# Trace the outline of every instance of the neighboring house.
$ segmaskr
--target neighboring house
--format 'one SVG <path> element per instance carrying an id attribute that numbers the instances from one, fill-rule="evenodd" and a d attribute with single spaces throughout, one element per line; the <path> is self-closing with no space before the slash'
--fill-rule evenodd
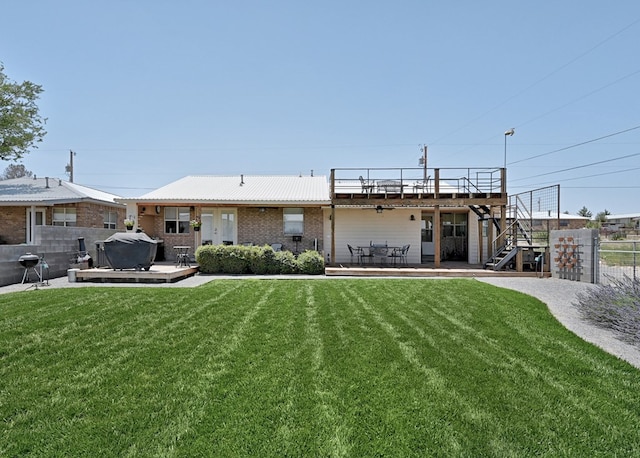
<path id="1" fill-rule="evenodd" d="M 533 229 L 546 231 L 551 230 L 556 230 L 569 229 L 573 230 L 586 228 L 587 224 L 590 220 L 588 217 L 586 217 L 564 213 L 559 214 L 559 215 L 548 212 L 533 212 L 531 215 L 532 219 Z"/>
<path id="2" fill-rule="evenodd" d="M 610 230 L 615 232 L 621 229 L 627 229 L 636 230 L 640 229 L 640 213 L 629 214 L 607 215 L 605 224 L 603 223 L 602 227 Z"/>
<path id="3" fill-rule="evenodd" d="M 175 246 L 187 246 L 194 251 L 198 246 L 205 244 L 233 244 L 274 245 L 298 253 L 308 249 L 323 251 L 323 214 L 331 205 L 327 180 L 325 176 L 268 176 L 238 175 L 234 176 L 188 176 L 139 197 L 117 199 L 127 206 L 127 215 L 135 215 L 135 230 L 143 231 L 151 237 L 161 240 L 166 259 L 175 259 Z M 193 220 L 201 221 L 201 227 L 196 231 L 189 223 Z"/>
<path id="4" fill-rule="evenodd" d="M 0 241 L 5 244 L 25 244 L 30 245 L 35 243 L 35 226 L 56 226 L 116 229 L 124 230 L 125 206 L 115 201 L 118 196 L 84 186 L 53 178 L 22 177 L 14 179 L 0 180 L 0 217 L 3 223 L 0 229 Z"/>

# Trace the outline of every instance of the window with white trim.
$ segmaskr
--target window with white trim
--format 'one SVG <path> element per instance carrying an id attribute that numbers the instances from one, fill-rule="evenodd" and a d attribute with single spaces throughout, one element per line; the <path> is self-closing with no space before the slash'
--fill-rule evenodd
<path id="1" fill-rule="evenodd" d="M 304 208 L 284 208 L 283 211 L 284 235 L 303 235 L 304 225 Z"/>
<path id="2" fill-rule="evenodd" d="M 52 214 L 52 225 L 57 226 L 76 227 L 76 208 L 58 207 L 54 207 Z"/>
<path id="3" fill-rule="evenodd" d="M 104 223 L 103 227 L 109 229 L 116 229 L 117 225 L 117 212 L 113 211 L 105 211 L 104 214 Z"/>
<path id="4" fill-rule="evenodd" d="M 189 233 L 190 223 L 189 225 L 190 217 L 190 212 L 189 207 L 165 207 L 165 233 L 172 234 L 178 234 Z"/>

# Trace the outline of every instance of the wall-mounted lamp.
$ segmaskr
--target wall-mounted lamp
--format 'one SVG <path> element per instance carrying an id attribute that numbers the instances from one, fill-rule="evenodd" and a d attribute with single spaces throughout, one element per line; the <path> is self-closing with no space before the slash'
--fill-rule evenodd
<path id="1" fill-rule="evenodd" d="M 259 209 L 258 209 L 260 213 L 262 213 L 266 212 L 266 208 L 264 207 L 259 207 Z"/>
<path id="2" fill-rule="evenodd" d="M 415 221 L 415 217 L 412 213 L 410 216 L 410 220 L 413 221 Z"/>
<path id="3" fill-rule="evenodd" d="M 382 213 L 383 211 L 383 207 L 380 205 L 379 204 L 376 208 L 376 212 L 378 213 Z"/>

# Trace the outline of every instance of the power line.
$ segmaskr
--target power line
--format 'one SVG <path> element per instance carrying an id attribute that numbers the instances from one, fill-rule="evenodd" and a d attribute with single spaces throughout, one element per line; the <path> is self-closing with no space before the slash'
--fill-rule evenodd
<path id="1" fill-rule="evenodd" d="M 607 138 L 638 129 L 640 129 L 640 125 L 634 127 L 620 131 L 600 137 L 572 145 L 562 148 L 523 159 L 511 162 L 508 164 L 515 164 L 523 162 L 545 156 L 577 147 L 581 146 L 601 140 Z"/>
<path id="2" fill-rule="evenodd" d="M 607 175 L 611 175 L 621 173 L 625 173 L 637 170 L 640 170 L 640 166 L 632 168 L 610 172 L 607 172 L 590 175 L 570 178 L 567 178 L 560 181 L 564 182 L 590 178 L 600 177 Z M 540 185 L 554 184 L 558 182 L 556 180 L 540 183 L 536 184 Z M 529 186 L 528 184 L 523 186 Z M 565 187 L 563 184 L 563 188 Z"/>
<path id="3" fill-rule="evenodd" d="M 640 156 L 640 152 L 628 155 L 619 157 L 605 160 L 583 165 L 568 168 L 536 175 L 530 176 L 531 177 L 519 178 L 511 181 L 518 181 L 550 175 L 578 169 L 601 164 L 615 161 L 637 156 Z"/>
<path id="4" fill-rule="evenodd" d="M 640 17 L 629 24 L 580 54 L 576 57 L 550 72 L 515 94 L 506 99 L 460 127 L 429 143 L 433 145 L 465 128 L 514 99 L 518 97 L 549 78 L 587 55 L 633 26 L 640 22 Z M 636 73 L 635 72 L 584 96 L 585 97 L 620 81 Z M 552 112 L 548 112 L 536 118 L 527 121 L 519 126 L 524 125 L 540 117 L 545 116 Z M 551 111 L 555 111 L 566 106 L 565 105 Z M 572 103 L 581 99 L 575 99 Z"/>

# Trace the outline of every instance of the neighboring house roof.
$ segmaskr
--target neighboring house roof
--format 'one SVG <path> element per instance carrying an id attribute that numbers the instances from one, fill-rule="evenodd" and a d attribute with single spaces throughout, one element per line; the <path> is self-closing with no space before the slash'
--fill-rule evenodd
<path id="1" fill-rule="evenodd" d="M 327 178 L 323 176 L 312 177 L 306 176 L 210 176 L 196 175 L 185 177 L 167 185 L 136 198 L 120 198 L 118 202 L 179 203 L 243 204 L 266 205 L 272 204 L 298 205 L 327 205 L 331 203 Z"/>
<path id="2" fill-rule="evenodd" d="M 116 200 L 119 196 L 55 178 L 43 178 L 24 177 L 6 180 L 0 180 L 0 206 L 16 206 L 39 205 L 49 206 L 56 204 L 74 203 L 82 201 L 90 201 L 106 205 L 121 206 Z"/>
<path id="3" fill-rule="evenodd" d="M 582 220 L 586 221 L 590 220 L 590 218 L 578 215 L 561 213 L 559 215 L 555 212 L 541 211 L 535 211 L 531 213 L 531 219 L 538 220 L 558 220 L 556 219 L 565 220 Z M 509 214 L 509 218 L 513 218 L 514 211 L 510 209 Z"/>
<path id="4" fill-rule="evenodd" d="M 545 220 L 552 220 L 556 219 L 565 220 L 583 220 L 588 221 L 591 219 L 588 217 L 572 214 L 562 213 L 549 215 L 549 212 L 532 212 L 532 219 Z"/>
<path id="5" fill-rule="evenodd" d="M 631 213 L 633 214 L 628 214 L 608 215 L 606 217 L 607 221 L 613 221 L 617 220 L 628 219 L 633 220 L 640 219 L 640 213 Z"/>

